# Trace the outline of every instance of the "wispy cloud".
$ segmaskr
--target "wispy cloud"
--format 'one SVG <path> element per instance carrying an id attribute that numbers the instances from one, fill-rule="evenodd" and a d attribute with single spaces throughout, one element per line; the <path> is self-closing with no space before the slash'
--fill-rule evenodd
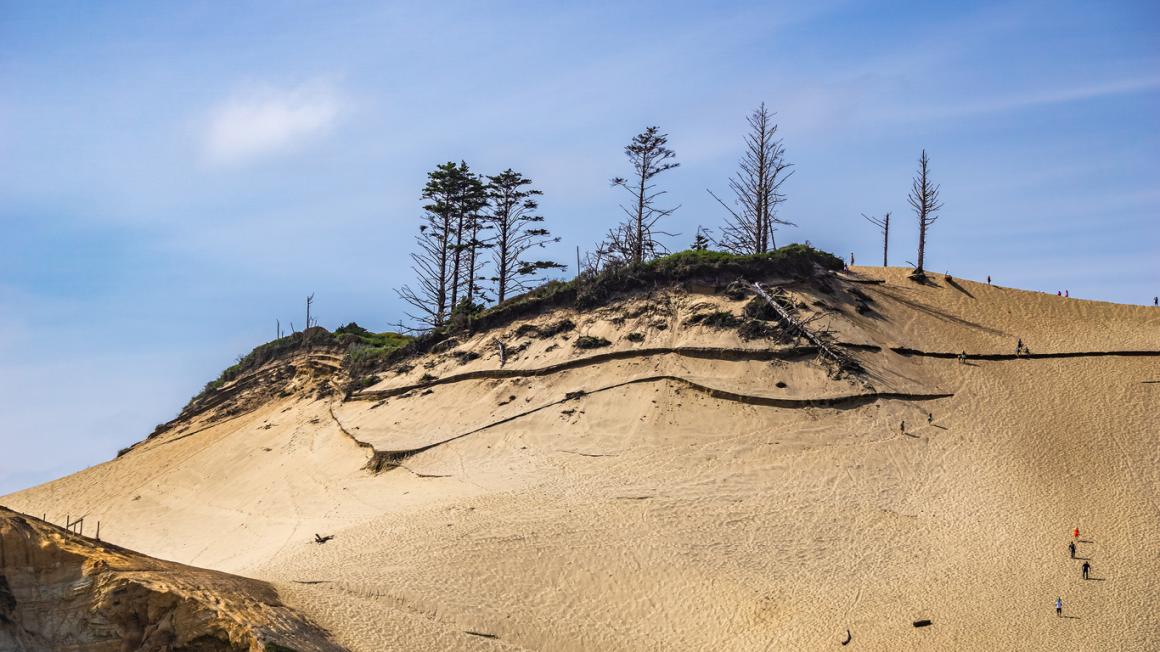
<path id="1" fill-rule="evenodd" d="M 921 109 L 907 117 L 911 119 L 943 119 L 1015 111 L 1043 106 L 1076 102 L 1152 91 L 1160 89 L 1160 75 L 1142 77 L 1034 90 L 1029 92 L 980 99 L 951 106 L 940 106 Z"/>
<path id="2" fill-rule="evenodd" d="M 207 160 L 214 164 L 237 164 L 274 154 L 288 152 L 323 135 L 333 127 L 343 112 L 343 99 L 334 89 L 323 83 L 310 83 L 287 89 L 279 89 L 268 87 L 252 88 L 235 94 L 211 109 L 204 137 L 204 152 Z"/>

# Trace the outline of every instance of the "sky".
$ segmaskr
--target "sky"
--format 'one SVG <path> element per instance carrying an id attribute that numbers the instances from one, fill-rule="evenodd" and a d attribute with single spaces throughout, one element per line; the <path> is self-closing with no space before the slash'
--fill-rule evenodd
<path id="1" fill-rule="evenodd" d="M 543 189 L 542 212 L 561 243 L 548 253 L 569 264 L 619 219 L 619 197 L 607 180 L 628 171 L 622 147 L 645 126 L 660 125 L 682 165 L 659 179 L 676 211 L 668 225 L 670 249 L 687 248 L 698 226 L 720 227 L 724 211 L 705 191 L 723 193 L 740 154 L 746 114 L 763 101 L 774 112 L 792 169 L 781 216 L 799 225 L 776 233 L 780 244 L 805 241 L 863 264 L 880 261 L 880 237 L 859 215 L 894 211 L 891 264 L 915 260 L 916 228 L 905 197 L 923 147 L 946 204 L 928 239 L 927 269 L 1012 286 L 1105 301 L 1150 303 L 1160 284 L 1160 2 L 1138 2 L 660 2 L 576 3 L 184 2 L 0 2 L 0 495 L 107 460 L 172 416 L 205 384 L 252 347 L 275 337 L 275 319 L 301 326 L 304 296 L 313 292 L 319 324 L 331 328 L 350 321 L 381 331 L 404 317 L 394 289 L 412 280 L 407 258 L 417 229 L 425 174 L 442 161 L 463 160 L 484 174 L 514 167 Z"/>

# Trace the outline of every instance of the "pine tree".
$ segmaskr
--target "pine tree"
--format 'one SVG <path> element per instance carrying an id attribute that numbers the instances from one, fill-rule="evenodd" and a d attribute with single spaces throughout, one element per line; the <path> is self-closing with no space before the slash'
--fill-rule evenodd
<path id="1" fill-rule="evenodd" d="M 526 260 L 523 255 L 533 248 L 542 248 L 551 243 L 559 242 L 559 237 L 552 237 L 549 230 L 541 226 L 545 219 L 536 213 L 539 206 L 536 198 L 542 195 L 542 191 L 532 188 L 532 180 L 509 168 L 497 175 L 488 177 L 487 192 L 489 200 L 489 210 L 485 218 L 494 233 L 491 243 L 495 271 L 496 295 L 497 302 L 502 302 L 512 293 L 526 290 L 535 280 L 538 273 L 546 270 L 566 268 L 563 264 L 544 260 Z"/>
<path id="2" fill-rule="evenodd" d="M 694 240 L 689 248 L 694 251 L 708 251 L 711 245 L 711 241 L 707 234 L 707 232 L 704 228 L 699 226 L 696 233 Z"/>
<path id="3" fill-rule="evenodd" d="M 443 325 L 449 313 L 449 288 L 454 285 L 450 272 L 450 263 L 452 255 L 452 240 L 455 230 L 457 193 L 455 179 L 458 174 L 458 166 L 451 161 L 428 173 L 428 181 L 422 192 L 422 197 L 426 202 L 417 237 L 417 251 L 411 253 L 412 269 L 416 276 L 416 288 L 407 285 L 396 292 L 413 309 L 407 314 L 412 320 L 425 327 L 434 328 Z"/>
<path id="4" fill-rule="evenodd" d="M 424 213 L 416 241 L 419 247 L 411 255 L 413 270 L 416 276 L 416 287 L 405 286 L 396 292 L 414 310 L 407 315 L 423 327 L 434 328 L 443 326 L 462 298 L 475 298 L 480 258 L 478 252 L 482 245 L 480 212 L 486 201 L 483 183 L 464 163 L 447 162 L 430 172 L 422 194 Z"/>
<path id="5" fill-rule="evenodd" d="M 655 256 L 664 249 L 655 239 L 656 235 L 672 235 L 654 229 L 659 221 L 675 212 L 679 206 L 670 209 L 658 208 L 654 202 L 667 191 L 656 191 L 656 185 L 653 181 L 659 174 L 680 166 L 675 160 L 675 152 L 667 147 L 667 134 L 661 134 L 658 127 L 652 126 L 636 136 L 625 148 L 625 153 L 633 169 L 632 178 L 614 177 L 611 181 L 612 186 L 622 188 L 632 195 L 632 203 L 628 206 L 620 205 L 627 219 L 608 233 L 606 240 L 601 246 L 607 257 L 616 262 L 638 264 Z"/>

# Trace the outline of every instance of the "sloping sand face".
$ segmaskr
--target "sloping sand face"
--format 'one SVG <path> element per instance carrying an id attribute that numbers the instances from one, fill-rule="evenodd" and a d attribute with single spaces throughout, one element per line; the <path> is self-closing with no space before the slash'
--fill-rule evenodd
<path id="1" fill-rule="evenodd" d="M 29 513 L 101 518 L 104 538 L 149 554 L 271 581 L 289 605 L 300 609 L 352 649 L 553 649 L 557 650 L 810 649 L 848 645 L 868 649 L 1147 649 L 1159 639 L 1160 527 L 1160 311 L 1080 301 L 933 277 L 930 285 L 915 285 L 898 269 L 856 268 L 857 283 L 834 277 L 819 285 L 786 285 L 803 311 L 850 344 L 866 374 L 837 377 L 800 343 L 741 338 L 736 328 L 707 325 L 697 314 L 741 313 L 748 299 L 674 289 L 636 297 L 585 314 L 565 309 L 468 338 L 381 375 L 381 382 L 347 401 L 318 395 L 313 379 L 250 412 L 215 422 L 210 414 L 144 443 L 122 458 L 0 500 Z M 1079 526 L 1078 553 L 1093 565 L 1086 582 L 1066 549 Z M 1032 349 L 1032 356 L 1013 357 L 1017 337 Z M 1063 597 L 1064 618 L 1054 614 L 1055 597 Z M 968 360 L 932 356 L 966 352 Z"/>
<path id="2" fill-rule="evenodd" d="M 69 650 L 92 652 L 135 650 L 164 650 L 198 652 L 262 652 L 291 649 L 303 652 L 340 652 L 344 649 L 332 642 L 325 633 L 281 604 L 271 586 L 261 582 L 161 561 L 75 534 L 0 507 L 0 649 L 18 651 Z"/>

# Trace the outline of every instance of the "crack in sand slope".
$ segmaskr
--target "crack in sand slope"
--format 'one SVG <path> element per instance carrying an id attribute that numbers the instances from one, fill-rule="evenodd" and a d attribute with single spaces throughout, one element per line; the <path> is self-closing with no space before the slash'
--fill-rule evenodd
<path id="1" fill-rule="evenodd" d="M 1002 361 L 1028 359 L 1052 359 L 1098 357 L 1160 357 L 1160 351 L 1146 350 L 1116 350 L 1112 351 L 1084 351 L 1014 354 L 996 354 L 968 353 L 963 357 L 967 360 Z M 905 347 L 890 347 L 890 350 L 901 355 L 950 359 L 958 358 L 961 353 L 927 351 Z"/>
<path id="2" fill-rule="evenodd" d="M 870 392 L 829 397 L 801 398 L 782 398 L 741 393 L 712 387 L 675 375 L 660 374 L 631 379 L 590 390 L 578 390 L 566 393 L 564 397 L 489 423 L 474 429 L 422 446 L 396 450 L 379 450 L 369 443 L 359 439 L 342 424 L 331 409 L 330 414 L 342 432 L 364 448 L 375 451 L 365 467 L 375 473 L 402 465 L 401 462 L 414 455 L 570 401 L 577 400 L 586 396 L 636 384 L 659 382 L 676 382 L 713 398 L 749 405 L 790 409 L 799 409 L 815 407 L 829 407 L 839 409 L 848 409 L 886 400 L 919 401 L 934 400 L 953 397 L 953 393 Z"/>
<path id="3" fill-rule="evenodd" d="M 381 400 L 437 386 L 475 380 L 491 380 L 538 377 L 612 361 L 670 355 L 701 359 L 740 361 L 760 361 L 800 359 L 818 353 L 817 346 L 798 346 L 782 349 L 755 349 L 716 347 L 664 347 L 620 350 L 578 358 L 542 367 L 523 369 L 484 369 L 455 374 L 426 381 L 378 390 L 367 390 L 351 395 L 348 400 Z M 966 353 L 965 360 L 1001 361 L 1023 359 L 1050 359 L 1112 356 L 1117 357 L 1151 356 L 1160 357 L 1160 351 L 1146 350 L 1119 350 L 1115 351 L 1086 351 L 1016 354 Z M 900 355 L 952 359 L 959 357 L 960 353 L 928 351 L 895 345 L 888 350 Z M 882 347 L 866 344 L 841 343 L 842 348 L 871 352 L 882 352 Z"/>
<path id="4" fill-rule="evenodd" d="M 797 346 L 781 349 L 768 349 L 725 347 L 660 347 L 620 350 L 582 357 L 543 367 L 524 369 L 492 369 L 478 370 L 455 374 L 427 381 L 379 390 L 366 390 L 352 395 L 349 400 L 380 400 L 435 386 L 472 380 L 524 378 L 551 375 L 565 371 L 620 360 L 667 355 L 672 355 L 700 359 L 738 361 L 763 361 L 799 359 L 816 354 L 819 350 L 813 346 Z M 880 347 L 872 345 L 843 344 L 844 347 L 859 350 L 879 351 Z"/>

